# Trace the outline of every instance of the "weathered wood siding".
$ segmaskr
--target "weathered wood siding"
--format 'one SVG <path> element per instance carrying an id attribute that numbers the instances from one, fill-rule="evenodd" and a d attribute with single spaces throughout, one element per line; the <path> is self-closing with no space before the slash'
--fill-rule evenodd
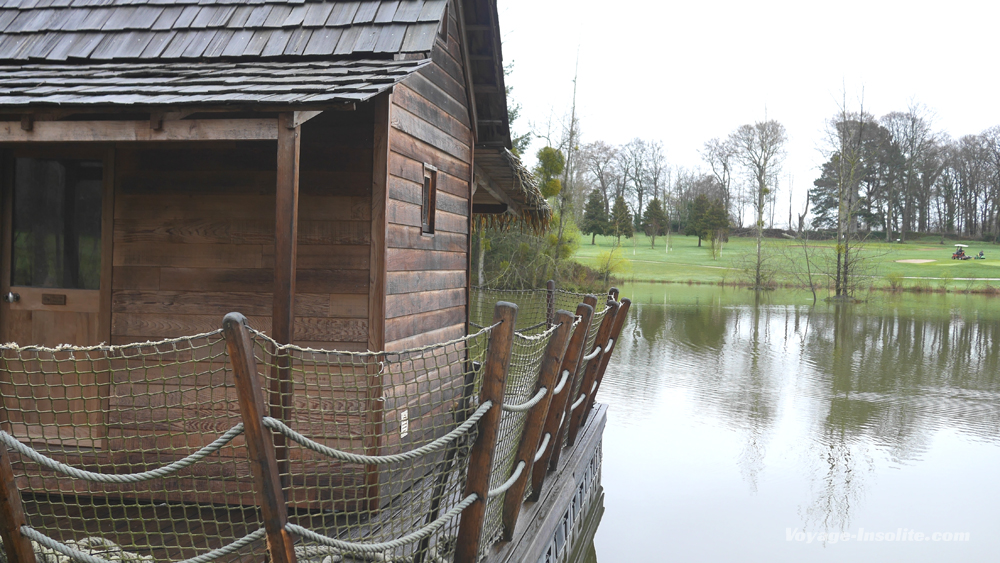
<path id="1" fill-rule="evenodd" d="M 395 87 L 391 99 L 389 138 L 389 174 L 387 190 L 386 311 L 385 341 L 387 350 L 401 350 L 450 340 L 464 336 L 467 311 L 467 282 L 473 142 L 465 71 L 455 3 L 450 3 L 447 38 L 437 37 L 432 54 L 433 62 Z M 382 453 L 399 451 L 441 433 L 447 426 L 455 400 L 461 392 L 465 352 L 450 347 L 446 356 L 436 351 L 435 357 L 390 364 L 383 382 L 384 408 L 384 433 Z M 425 164 L 437 169 L 437 187 L 434 235 L 423 235 L 421 227 L 421 206 Z M 400 474 L 379 476 L 384 499 L 410 478 L 407 470 Z M 408 416 L 408 431 L 405 437 L 400 432 L 400 415 L 405 411 Z"/>
<path id="2" fill-rule="evenodd" d="M 158 145 L 122 144 L 117 149 L 113 264 L 112 341 L 118 343 L 152 340 L 216 330 L 226 312 L 239 311 L 248 316 L 251 326 L 270 333 L 274 276 L 276 147 L 273 141 Z M 359 103 L 355 111 L 324 113 L 301 126 L 300 190 L 294 342 L 304 346 L 350 350 L 367 350 L 371 219 L 373 115 L 369 105 Z M 351 397 L 342 397 L 329 380 L 329 367 L 306 362 L 296 379 L 290 423 L 330 446 L 362 452 L 361 440 L 349 430 L 364 424 L 364 414 L 357 408 L 317 415 L 315 403 L 350 403 Z M 112 414 L 108 433 L 131 451 L 152 452 L 169 444 L 148 428 L 159 424 L 157 409 L 143 409 L 124 381 L 112 388 L 111 411 L 141 418 L 124 420 Z M 345 468 L 322 490 L 316 457 L 291 449 L 295 491 L 288 500 L 302 507 L 320 500 L 348 501 L 357 492 L 328 486 L 363 482 L 363 467 Z M 181 380 L 174 393 L 154 396 L 182 400 L 196 391 L 194 377 Z M 231 427 L 233 413 L 220 413 L 220 426 Z M 193 372 L 205 367 L 193 364 L 182 368 Z M 183 404 L 155 406 L 185 408 Z"/>
<path id="3" fill-rule="evenodd" d="M 466 315 L 466 281 L 473 141 L 458 23 L 453 3 L 449 8 L 447 41 L 438 38 L 432 54 L 433 63 L 398 84 L 392 95 L 388 192 L 386 340 L 388 349 L 401 349 L 455 338 L 464 334 Z M 429 236 L 421 233 L 420 211 L 424 163 L 437 167 L 437 197 L 435 234 Z"/>
<path id="4" fill-rule="evenodd" d="M 275 212 L 276 148 L 270 141 L 163 145 L 123 144 L 117 150 L 113 265 L 112 342 L 121 343 L 191 334 L 216 329 L 227 312 L 236 310 L 246 314 L 255 328 L 269 331 L 272 302 Z M 360 104 L 357 111 L 321 115 L 302 126 L 295 342 L 304 345 L 364 350 L 367 339 L 372 138 L 370 110 Z"/>

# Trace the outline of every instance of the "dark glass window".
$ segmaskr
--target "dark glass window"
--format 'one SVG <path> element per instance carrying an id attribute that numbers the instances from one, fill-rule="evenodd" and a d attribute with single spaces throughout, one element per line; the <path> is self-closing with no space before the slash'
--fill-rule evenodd
<path id="1" fill-rule="evenodd" d="M 102 162 L 92 160 L 17 158 L 15 162 L 13 205 L 13 239 L 11 285 L 76 289 L 100 289 L 101 254 Z"/>
<path id="2" fill-rule="evenodd" d="M 429 234 L 433 234 L 434 230 L 436 199 L 436 177 L 437 171 L 433 169 L 425 167 L 424 178 L 424 182 L 422 191 L 421 214 L 421 221 L 422 233 Z"/>

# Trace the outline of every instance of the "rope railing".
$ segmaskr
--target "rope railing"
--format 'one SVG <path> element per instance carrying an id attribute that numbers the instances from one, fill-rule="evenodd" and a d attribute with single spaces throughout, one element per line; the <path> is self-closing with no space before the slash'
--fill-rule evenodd
<path id="1" fill-rule="evenodd" d="M 519 404 L 506 404 L 502 405 L 502 409 L 507 412 L 517 412 L 521 413 L 526 412 L 541 402 L 546 395 L 548 390 L 544 387 L 541 387 L 531 399 Z"/>
<path id="2" fill-rule="evenodd" d="M 601 353 L 602 349 L 598 346 L 590 353 L 582 357 L 582 362 L 588 362 L 594 359 Z"/>
<path id="3" fill-rule="evenodd" d="M 534 462 L 538 462 L 543 456 L 548 447 L 551 437 L 551 433 L 545 433 L 543 440 L 538 449 L 533 459 Z"/>
<path id="4" fill-rule="evenodd" d="M 304 539 L 347 552 L 366 553 L 377 553 L 392 550 L 418 542 L 432 535 L 466 509 L 470 505 L 477 500 L 477 495 L 469 495 L 431 523 L 405 536 L 390 541 L 374 543 L 352 542 L 317 533 L 304 527 L 289 523 L 284 526 L 286 530 L 299 536 Z"/>
<path id="5" fill-rule="evenodd" d="M 5 431 L 0 430 L 0 442 L 24 456 L 49 469 L 77 479 L 100 483 L 113 483 L 117 484 L 136 483 L 170 476 L 218 451 L 242 433 L 244 429 L 243 423 L 239 423 L 212 442 L 190 455 L 159 468 L 139 473 L 123 474 L 115 474 L 99 473 L 83 470 L 60 462 L 50 457 L 44 455 L 32 448 L 23 444 Z"/>
<path id="6" fill-rule="evenodd" d="M 570 374 L 569 370 L 563 370 L 560 381 L 553 390 L 553 395 L 557 395 L 561 393 L 569 379 Z"/>
<path id="7" fill-rule="evenodd" d="M 483 404 L 463 423 L 447 434 L 423 446 L 403 453 L 380 456 L 371 456 L 355 454 L 332 448 L 319 443 L 295 431 L 279 420 L 267 416 L 262 418 L 264 426 L 276 431 L 311 450 L 331 458 L 337 459 L 345 462 L 368 465 L 383 465 L 401 463 L 415 459 L 442 449 L 469 432 L 492 406 L 492 402 L 488 401 Z"/>
<path id="8" fill-rule="evenodd" d="M 488 494 L 488 498 L 495 498 L 505 493 L 516 483 L 520 476 L 526 465 L 524 461 L 520 461 L 511 475 L 504 483 L 497 487 L 489 490 Z"/>

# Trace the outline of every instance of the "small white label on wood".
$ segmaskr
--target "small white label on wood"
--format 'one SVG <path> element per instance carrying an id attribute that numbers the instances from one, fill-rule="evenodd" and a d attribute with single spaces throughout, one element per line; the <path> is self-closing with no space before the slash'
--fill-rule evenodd
<path id="1" fill-rule="evenodd" d="M 400 412 L 400 437 L 401 439 L 405 438 L 408 434 L 409 423 L 408 422 L 408 410 L 405 409 Z"/>

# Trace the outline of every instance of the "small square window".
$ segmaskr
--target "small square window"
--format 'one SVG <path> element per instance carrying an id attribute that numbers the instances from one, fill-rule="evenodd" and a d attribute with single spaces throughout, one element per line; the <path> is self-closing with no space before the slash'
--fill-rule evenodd
<path id="1" fill-rule="evenodd" d="M 437 170 L 432 166 L 424 164 L 424 178 L 422 190 L 421 209 L 421 225 L 422 233 L 427 234 L 434 234 L 436 203 L 436 186 Z"/>

